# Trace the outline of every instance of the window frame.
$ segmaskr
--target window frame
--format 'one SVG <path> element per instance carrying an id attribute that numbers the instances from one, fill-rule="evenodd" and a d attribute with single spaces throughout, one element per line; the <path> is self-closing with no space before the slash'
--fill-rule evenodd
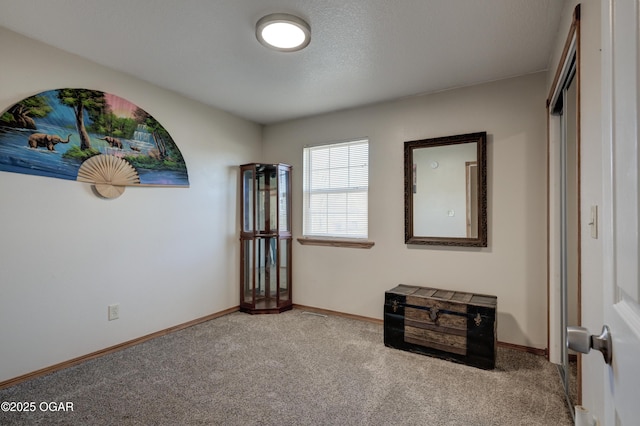
<path id="1" fill-rule="evenodd" d="M 369 236 L 369 192 L 370 142 L 368 137 L 361 137 L 347 140 L 330 142 L 305 146 L 303 150 L 303 207 L 302 211 L 303 219 L 303 237 L 298 238 L 298 242 L 303 245 L 316 245 L 338 247 L 365 248 L 370 248 L 375 244 L 368 240 Z M 311 182 L 311 164 L 309 164 L 311 153 L 316 150 L 336 148 L 342 145 L 349 146 L 357 145 L 360 144 L 365 144 L 367 149 L 366 156 L 366 219 L 367 223 L 365 231 L 367 235 L 359 235 L 349 236 L 348 233 L 338 235 L 324 234 L 307 234 L 308 220 L 311 218 L 309 213 L 311 193 L 316 192 L 317 194 L 328 193 L 346 194 L 361 191 L 363 187 L 345 186 L 334 188 L 330 188 L 330 184 L 316 191 L 310 190 Z M 347 168 L 349 171 L 354 168 L 350 163 L 347 156 Z M 329 166 L 328 171 L 335 171 L 336 167 Z"/>

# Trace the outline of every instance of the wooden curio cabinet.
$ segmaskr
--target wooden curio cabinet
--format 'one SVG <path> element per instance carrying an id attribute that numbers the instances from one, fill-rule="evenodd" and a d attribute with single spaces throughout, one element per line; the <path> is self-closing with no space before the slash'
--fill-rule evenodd
<path id="1" fill-rule="evenodd" d="M 255 163 L 240 166 L 241 172 L 241 265 L 241 281 L 240 310 L 251 314 L 278 313 L 292 309 L 291 266 L 292 241 L 291 228 L 291 166 L 284 164 L 261 164 Z"/>

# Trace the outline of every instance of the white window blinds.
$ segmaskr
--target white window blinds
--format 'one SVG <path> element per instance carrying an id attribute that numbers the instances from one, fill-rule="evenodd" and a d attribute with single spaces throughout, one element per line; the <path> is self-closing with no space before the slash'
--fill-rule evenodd
<path id="1" fill-rule="evenodd" d="M 303 220 L 303 236 L 315 237 L 368 238 L 368 139 L 348 142 L 310 147 L 304 149 L 303 185 L 304 197 Z"/>

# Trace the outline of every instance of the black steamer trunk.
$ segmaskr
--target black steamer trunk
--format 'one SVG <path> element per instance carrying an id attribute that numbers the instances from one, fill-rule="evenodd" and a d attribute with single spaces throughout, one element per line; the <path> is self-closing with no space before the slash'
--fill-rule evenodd
<path id="1" fill-rule="evenodd" d="M 385 293 L 384 318 L 384 344 L 389 347 L 437 357 L 484 369 L 494 369 L 496 356 L 496 319 L 497 297 L 492 296 L 405 285 L 400 285 Z"/>

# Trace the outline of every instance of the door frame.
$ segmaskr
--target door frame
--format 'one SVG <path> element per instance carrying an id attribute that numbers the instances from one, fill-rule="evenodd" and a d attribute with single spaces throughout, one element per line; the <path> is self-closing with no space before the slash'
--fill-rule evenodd
<path id="1" fill-rule="evenodd" d="M 561 226 L 559 219 L 561 210 L 560 195 L 560 154 L 558 136 L 561 132 L 560 118 L 552 113 L 554 102 L 564 87 L 564 83 L 570 67 L 573 52 L 575 52 L 575 57 L 576 111 L 577 122 L 576 126 L 577 184 L 577 204 L 579 211 L 581 205 L 580 159 L 581 145 L 580 94 L 581 90 L 580 65 L 580 3 L 574 9 L 571 25 L 546 103 L 547 111 L 547 297 L 547 360 L 557 364 L 563 364 L 562 355 L 563 336 L 561 312 L 562 301 L 561 290 L 561 265 L 559 261 L 561 254 L 560 242 Z M 578 228 L 577 241 L 577 297 L 578 303 L 577 310 L 578 322 L 581 323 L 581 216 L 579 212 L 576 219 Z M 581 375 L 582 363 L 581 356 L 577 355 L 576 400 L 569 403 L 577 406 L 582 403 L 582 379 Z"/>

